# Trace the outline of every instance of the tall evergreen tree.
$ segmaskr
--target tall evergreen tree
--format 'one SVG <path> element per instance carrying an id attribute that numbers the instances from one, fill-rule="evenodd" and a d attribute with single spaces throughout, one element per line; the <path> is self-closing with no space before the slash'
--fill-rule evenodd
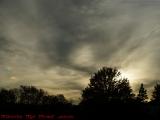
<path id="1" fill-rule="evenodd" d="M 147 98 L 148 100 L 147 91 L 144 87 L 143 82 L 140 86 L 138 96 L 137 94 L 137 99 L 138 101 L 143 103 L 146 102 Z"/>
<path id="2" fill-rule="evenodd" d="M 160 84 L 156 84 L 153 91 L 152 96 L 152 101 L 159 103 L 160 103 Z"/>

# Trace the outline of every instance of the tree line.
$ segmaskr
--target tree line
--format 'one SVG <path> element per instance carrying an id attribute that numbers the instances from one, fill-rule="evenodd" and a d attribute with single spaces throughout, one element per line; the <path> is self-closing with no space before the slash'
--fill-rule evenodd
<path id="1" fill-rule="evenodd" d="M 122 102 L 120 103 L 135 102 L 146 103 L 148 98 L 147 91 L 144 87 L 143 83 L 141 83 L 138 95 L 136 95 L 134 94 L 132 89 L 127 78 L 122 78 L 121 75 L 120 70 L 119 72 L 117 68 L 114 68 L 104 67 L 92 75 L 90 79 L 90 82 L 87 87 L 83 90 L 82 95 L 82 99 L 81 103 L 85 103 L 90 102 L 88 103 L 94 102 L 94 104 L 112 102 Z M 156 84 L 156 85 L 154 88 L 153 94 L 152 97 L 152 101 L 160 101 L 156 99 L 159 99 L 160 97 L 160 84 Z"/>
<path id="2" fill-rule="evenodd" d="M 101 119 L 105 118 L 118 119 L 140 119 L 138 118 L 152 120 L 156 119 L 156 120 L 160 118 L 160 85 L 159 83 L 155 84 L 151 99 L 149 101 L 147 93 L 147 89 L 145 88 L 143 83 L 140 84 L 138 94 L 136 95 L 133 91 L 131 87 L 128 79 L 121 76 L 121 72 L 116 68 L 108 67 L 103 67 L 91 76 L 90 81 L 86 88 L 82 91 L 82 98 L 80 104 L 80 106 L 83 108 L 80 110 L 84 111 L 81 113 L 84 113 L 83 116 L 88 116 L 88 119 L 95 119 L 93 118 Z"/>
<path id="3" fill-rule="evenodd" d="M 50 95 L 45 91 L 43 89 L 39 89 L 33 86 L 21 86 L 18 88 L 8 90 L 6 89 L 1 89 L 0 92 L 0 105 L 7 104 L 16 104 L 33 105 L 42 105 L 59 104 L 67 104 L 70 102 L 64 97 L 65 96 L 61 94 L 57 95 Z"/>
<path id="4" fill-rule="evenodd" d="M 87 87 L 83 90 L 82 91 L 82 95 L 80 104 L 86 103 L 89 102 L 101 103 L 114 102 L 124 102 L 122 103 L 128 102 L 132 102 L 134 101 L 144 103 L 148 102 L 148 98 L 147 91 L 144 86 L 143 83 L 140 84 L 139 91 L 137 95 L 134 94 L 132 88 L 130 87 L 129 80 L 126 78 L 122 78 L 121 75 L 120 71 L 116 68 L 103 67 L 103 68 L 99 70 L 91 76 L 90 81 L 90 82 Z M 32 86 L 20 86 L 19 88 L 9 89 L 11 90 L 4 89 L 4 88 L 0 90 L 0 104 L 49 104 L 64 103 L 69 103 L 69 101 L 62 94 L 58 95 L 50 95 L 45 91 L 42 89 L 37 89 L 36 87 Z M 160 102 L 160 84 L 157 83 L 154 87 L 151 100 L 153 102 Z"/>
<path id="5" fill-rule="evenodd" d="M 79 117 L 77 118 L 85 119 L 88 115 L 88 119 L 95 118 L 99 119 L 103 117 L 107 118 L 111 117 L 113 118 L 118 116 L 118 118 L 127 118 L 126 114 L 130 115 L 136 119 L 138 115 L 139 116 L 144 117 L 150 119 L 154 119 L 159 118 L 160 110 L 160 84 L 156 84 L 152 93 L 152 97 L 150 101 L 148 99 L 147 91 L 143 83 L 140 84 L 138 94 L 133 93 L 133 91 L 131 87 L 128 79 L 121 76 L 121 72 L 117 68 L 107 67 L 103 67 L 93 74 L 90 79 L 89 83 L 83 91 L 82 89 L 81 100 L 78 105 L 73 105 L 70 101 L 65 98 L 63 94 L 57 95 L 50 95 L 45 91 L 43 89 L 39 89 L 33 86 L 21 86 L 18 88 L 12 89 L 6 90 L 8 89 L 0 89 L 0 107 L 6 105 L 31 105 L 32 109 L 32 105 L 43 106 L 43 108 L 39 108 L 42 110 L 46 105 L 48 111 L 54 111 L 58 110 L 60 114 L 62 111 L 69 112 Z M 111 116 L 112 114 L 116 114 L 116 116 Z"/>

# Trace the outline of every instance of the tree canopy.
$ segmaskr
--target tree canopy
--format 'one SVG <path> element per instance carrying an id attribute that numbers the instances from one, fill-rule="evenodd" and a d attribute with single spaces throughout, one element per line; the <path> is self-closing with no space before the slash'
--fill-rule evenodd
<path id="1" fill-rule="evenodd" d="M 138 95 L 137 96 L 138 103 L 139 102 L 143 103 L 146 102 L 147 98 L 148 100 L 147 91 L 144 87 L 143 82 L 140 86 Z"/>
<path id="2" fill-rule="evenodd" d="M 1 89 L 0 92 L 0 104 L 16 104 L 33 105 L 52 105 L 63 104 L 67 104 L 69 103 L 67 99 L 62 94 L 58 95 L 50 95 L 45 91 L 41 89 L 37 89 L 36 87 L 32 86 L 20 86 L 19 88 L 7 90 L 5 89 Z"/>
<path id="3" fill-rule="evenodd" d="M 152 101 L 158 103 L 160 103 L 160 84 L 156 84 L 154 87 L 154 89 L 152 95 Z"/>
<path id="4" fill-rule="evenodd" d="M 91 76 L 90 81 L 90 82 L 87 87 L 83 90 L 82 95 L 82 103 L 85 102 L 91 102 L 104 103 L 112 101 L 121 101 L 125 102 L 129 101 L 130 98 L 131 100 L 134 95 L 130 86 L 129 83 L 128 79 L 124 78 L 121 77 L 121 75 L 120 71 L 116 68 L 107 67 L 103 67 L 103 68 L 99 70 Z"/>

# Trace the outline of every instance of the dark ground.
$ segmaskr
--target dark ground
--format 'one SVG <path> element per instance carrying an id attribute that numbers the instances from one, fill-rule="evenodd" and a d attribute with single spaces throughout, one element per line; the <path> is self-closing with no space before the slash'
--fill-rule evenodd
<path id="1" fill-rule="evenodd" d="M 56 106 L 52 105 L 1 105 L 0 108 L 0 120 L 19 120 L 23 119 L 28 120 L 74 120 L 93 120 L 91 119 L 100 120 L 102 119 L 107 120 L 112 120 L 116 119 L 128 120 L 132 119 L 139 120 L 137 119 L 154 120 L 159 120 L 160 113 L 160 109 L 157 105 L 149 104 L 145 105 L 145 104 L 109 104 L 103 105 L 105 104 L 101 105 L 78 105 L 80 106 L 72 105 L 60 105 Z"/>

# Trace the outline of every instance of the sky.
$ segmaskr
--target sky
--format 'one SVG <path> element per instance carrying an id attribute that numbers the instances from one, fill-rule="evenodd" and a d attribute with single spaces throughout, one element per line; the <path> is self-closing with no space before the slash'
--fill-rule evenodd
<path id="1" fill-rule="evenodd" d="M 81 92 L 88 84 L 90 76 L 100 68 L 104 66 L 114 67 L 118 67 L 122 73 L 122 75 L 128 78 L 134 91 L 138 90 L 140 83 L 143 83 L 150 93 L 153 87 L 160 79 L 160 58 L 159 54 L 160 50 L 160 0 L 22 0 L 0 0 L 0 88 L 14 88 L 20 85 L 32 85 L 46 90 L 51 94 L 63 94 L 70 99 L 79 99 Z"/>

